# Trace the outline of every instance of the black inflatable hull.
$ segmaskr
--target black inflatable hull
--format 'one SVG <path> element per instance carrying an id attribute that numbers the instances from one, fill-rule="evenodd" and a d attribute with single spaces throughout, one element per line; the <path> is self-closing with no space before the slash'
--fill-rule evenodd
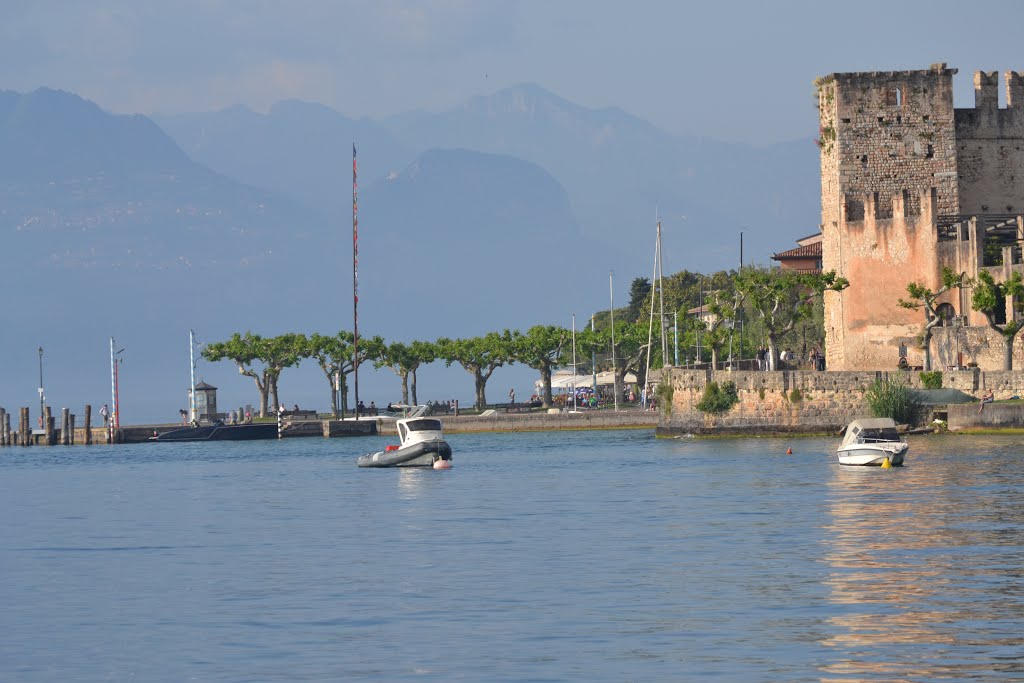
<path id="1" fill-rule="evenodd" d="M 450 445 L 445 440 L 435 440 L 414 444 L 397 450 L 376 452 L 362 456 L 357 460 L 357 466 L 370 468 L 383 467 L 413 467 L 417 466 L 432 467 L 435 460 L 451 460 L 452 452 Z"/>
<path id="2" fill-rule="evenodd" d="M 250 423 L 252 424 L 186 427 L 169 431 L 150 438 L 151 441 L 162 442 L 205 441 L 229 441 L 252 440 L 274 439 L 278 438 L 278 428 L 276 423 Z"/>

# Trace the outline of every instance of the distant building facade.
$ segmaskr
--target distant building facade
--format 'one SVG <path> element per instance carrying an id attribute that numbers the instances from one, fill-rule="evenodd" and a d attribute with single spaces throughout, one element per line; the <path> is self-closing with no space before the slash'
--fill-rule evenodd
<path id="1" fill-rule="evenodd" d="M 797 240 L 798 247 L 782 252 L 773 254 L 771 258 L 779 263 L 780 269 L 801 273 L 818 274 L 822 272 L 822 236 L 820 232 Z"/>
<path id="2" fill-rule="evenodd" d="M 973 279 L 984 268 L 999 282 L 1015 271 L 1024 272 L 1021 255 L 1024 218 L 1024 79 L 1016 71 L 1005 72 L 1006 108 L 999 108 L 997 73 L 975 73 L 975 108 L 954 109 L 952 79 L 957 70 L 936 63 L 929 70 L 833 74 L 817 79 L 820 119 L 822 267 L 850 279 L 849 289 L 825 294 L 826 359 L 829 370 L 892 369 L 898 362 L 901 343 L 910 348 L 909 364 L 920 365 L 924 356 L 918 341 L 925 320 L 923 311 L 900 308 L 897 303 L 911 280 L 939 290 L 944 266 Z M 970 306 L 971 290 L 962 288 L 945 293 L 939 313 L 945 319 L 932 344 L 934 369 L 973 363 L 984 369 L 1002 368 L 1002 340 Z M 1013 319 L 1016 301 L 1006 301 L 1006 319 Z M 1014 366 L 1024 357 L 1018 339 Z"/>

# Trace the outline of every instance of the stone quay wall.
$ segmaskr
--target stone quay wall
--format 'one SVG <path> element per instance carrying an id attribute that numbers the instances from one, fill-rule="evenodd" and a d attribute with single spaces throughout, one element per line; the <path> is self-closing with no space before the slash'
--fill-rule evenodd
<path id="1" fill-rule="evenodd" d="M 925 389 L 918 371 L 778 371 L 774 372 L 746 371 L 737 372 L 673 369 L 669 370 L 667 379 L 671 388 L 671 404 L 661 415 L 657 428 L 658 436 L 670 436 L 682 434 L 838 433 L 853 419 L 871 416 L 864 395 L 875 380 L 896 379 L 915 389 Z M 942 372 L 942 387 L 961 391 L 979 398 L 986 389 L 992 388 L 997 401 L 1024 395 L 1024 371 L 989 372 L 973 369 Z M 723 415 L 708 414 L 696 409 L 707 385 L 712 382 L 732 382 L 736 385 L 739 402 Z"/>

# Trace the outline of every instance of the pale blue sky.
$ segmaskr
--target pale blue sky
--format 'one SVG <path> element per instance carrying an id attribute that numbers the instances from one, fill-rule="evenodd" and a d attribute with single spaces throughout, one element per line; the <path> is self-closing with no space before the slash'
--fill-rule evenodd
<path id="1" fill-rule="evenodd" d="M 617 106 L 674 133 L 702 135 L 732 141 L 767 143 L 813 136 L 817 123 L 811 99 L 813 77 L 835 71 L 918 69 L 942 60 L 961 70 L 956 79 L 957 106 L 972 106 L 971 73 L 975 70 L 1024 70 L 1017 34 L 1024 18 L 1024 3 L 1007 1 L 957 2 L 724 2 L 696 4 L 666 1 L 506 0 L 292 0 L 288 2 L 263 0 L 0 0 L 0 88 L 24 91 L 46 86 L 73 91 L 115 112 L 168 113 L 209 110 L 241 103 L 261 111 L 282 98 L 322 102 L 351 117 L 377 117 L 413 109 L 442 110 L 517 83 L 533 82 L 587 107 Z"/>

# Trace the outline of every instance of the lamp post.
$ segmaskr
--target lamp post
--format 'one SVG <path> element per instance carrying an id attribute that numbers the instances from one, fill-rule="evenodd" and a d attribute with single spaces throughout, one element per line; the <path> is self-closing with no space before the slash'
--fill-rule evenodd
<path id="1" fill-rule="evenodd" d="M 40 345 L 38 349 L 39 365 L 39 386 L 38 390 L 40 403 L 40 416 L 39 418 L 41 426 L 45 427 L 42 423 L 45 414 L 44 397 L 43 370 L 43 366 L 42 362 L 43 356 L 43 349 Z"/>

